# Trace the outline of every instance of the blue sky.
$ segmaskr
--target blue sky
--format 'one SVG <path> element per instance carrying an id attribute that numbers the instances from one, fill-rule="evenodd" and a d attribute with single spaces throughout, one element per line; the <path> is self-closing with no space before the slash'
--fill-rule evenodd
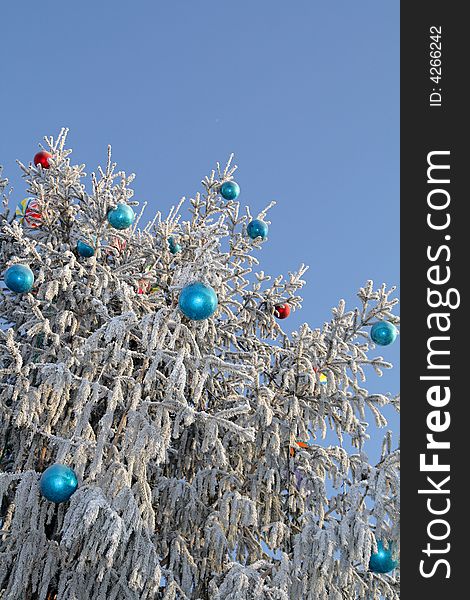
<path id="1" fill-rule="evenodd" d="M 183 195 L 192 196 L 200 187 L 201 178 L 234 151 L 242 201 L 256 212 L 273 199 L 279 203 L 271 212 L 270 235 L 261 255 L 261 268 L 274 275 L 295 269 L 302 262 L 311 265 L 303 292 L 304 307 L 283 324 L 293 328 L 305 321 L 317 327 L 330 318 L 330 308 L 342 297 L 355 306 L 355 291 L 368 279 L 395 285 L 399 279 L 399 2 L 304 0 L 289 3 L 272 0 L 227 2 L 213 1 L 136 2 L 83 0 L 76 3 L 48 0 L 1 3 L 0 16 L 3 53 L 0 140 L 0 161 L 15 188 L 15 198 L 24 198 L 24 186 L 14 159 L 31 160 L 44 135 L 56 134 L 63 125 L 70 128 L 69 142 L 76 163 L 86 162 L 88 174 L 105 161 L 107 143 L 113 145 L 113 156 L 121 168 L 136 173 L 135 197 L 164 212 Z M 370 391 L 399 391 L 399 342 L 379 352 L 396 366 L 380 380 L 371 372 Z M 397 431 L 398 418 L 391 416 L 390 425 Z M 375 456 L 378 446 L 374 440 L 369 451 Z"/>

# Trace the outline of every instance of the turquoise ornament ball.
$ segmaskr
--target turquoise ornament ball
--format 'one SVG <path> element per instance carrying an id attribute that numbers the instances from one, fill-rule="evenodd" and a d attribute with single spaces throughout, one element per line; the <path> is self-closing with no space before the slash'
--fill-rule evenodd
<path id="1" fill-rule="evenodd" d="M 131 206 L 123 203 L 119 203 L 114 210 L 113 209 L 108 212 L 107 217 L 108 221 L 113 228 L 120 230 L 124 230 L 130 227 L 134 221 L 135 217 L 135 214 Z"/>
<path id="2" fill-rule="evenodd" d="M 19 264 L 14 264 L 5 271 L 4 278 L 5 285 L 12 291 L 18 293 L 24 293 L 28 292 L 32 289 L 34 282 L 34 275 L 30 268 L 27 266 Z"/>
<path id="3" fill-rule="evenodd" d="M 378 548 L 378 552 L 371 555 L 369 563 L 369 568 L 372 572 L 384 574 L 393 571 L 398 565 L 398 561 L 392 559 L 392 545 L 390 542 L 387 549 L 385 549 L 383 544 L 380 540 L 377 543 Z"/>
<path id="4" fill-rule="evenodd" d="M 220 193 L 224 199 L 229 200 L 234 200 L 239 196 L 240 192 L 240 188 L 238 184 L 234 181 L 228 181 L 223 183 L 220 189 Z"/>
<path id="5" fill-rule="evenodd" d="M 94 248 L 92 246 L 81 240 L 78 240 L 77 245 L 77 251 L 80 256 L 85 258 L 89 258 L 93 256 L 95 252 Z"/>
<path id="6" fill-rule="evenodd" d="M 253 240 L 260 237 L 264 240 L 268 234 L 268 225 L 263 221 L 259 219 L 254 219 L 248 224 L 247 229 L 248 236 Z"/>
<path id="7" fill-rule="evenodd" d="M 192 320 L 200 321 L 209 318 L 216 310 L 218 303 L 217 295 L 211 286 L 199 282 L 195 282 L 184 287 L 181 291 L 179 297 L 179 307 L 185 316 Z"/>
<path id="8" fill-rule="evenodd" d="M 78 486 L 77 476 L 73 470 L 67 466 L 59 463 L 56 463 L 47 468 L 42 474 L 39 485 L 41 494 L 48 500 L 55 503 L 61 503 L 69 500 L 72 495 L 76 490 Z"/>
<path id="9" fill-rule="evenodd" d="M 371 329 L 370 335 L 373 342 L 377 344 L 382 346 L 386 346 L 392 344 L 396 340 L 397 334 L 397 328 L 391 323 L 387 321 L 381 321 L 374 324 Z"/>
<path id="10" fill-rule="evenodd" d="M 181 248 L 180 244 L 177 243 L 173 237 L 170 237 L 168 240 L 170 253 L 171 252 L 174 255 L 180 252 L 181 252 L 182 248 Z"/>

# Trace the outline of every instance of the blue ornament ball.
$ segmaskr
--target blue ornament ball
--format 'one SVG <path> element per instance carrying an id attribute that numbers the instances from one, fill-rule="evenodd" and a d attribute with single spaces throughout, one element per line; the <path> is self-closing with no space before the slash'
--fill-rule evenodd
<path id="1" fill-rule="evenodd" d="M 94 248 L 92 246 L 81 240 L 78 240 L 77 245 L 77 251 L 80 256 L 85 258 L 89 258 L 93 256 L 95 252 Z"/>
<path id="2" fill-rule="evenodd" d="M 42 474 L 39 485 L 41 494 L 48 500 L 55 503 L 61 503 L 69 500 L 72 495 L 76 490 L 78 486 L 77 476 L 73 470 L 67 466 L 59 463 L 56 463 L 47 468 Z"/>
<path id="3" fill-rule="evenodd" d="M 389 543 L 387 549 L 385 549 L 383 544 L 380 540 L 377 543 L 378 548 L 378 552 L 371 555 L 369 563 L 369 568 L 372 572 L 384 574 L 393 571 L 398 565 L 398 561 L 392 559 L 392 543 Z"/>
<path id="4" fill-rule="evenodd" d="M 108 212 L 107 217 L 108 221 L 113 228 L 120 230 L 124 230 L 130 227 L 134 221 L 135 217 L 135 213 L 130 205 L 124 203 L 120 203 L 113 209 Z"/>
<path id="5" fill-rule="evenodd" d="M 199 282 L 195 282 L 186 286 L 181 290 L 179 298 L 179 307 L 186 317 L 192 320 L 203 320 L 209 318 L 216 310 L 218 303 L 217 295 L 211 286 Z"/>
<path id="6" fill-rule="evenodd" d="M 248 236 L 253 240 L 260 237 L 264 240 L 268 234 L 268 225 L 263 221 L 259 219 L 254 219 L 248 224 L 247 229 Z"/>
<path id="7" fill-rule="evenodd" d="M 374 324 L 371 329 L 370 335 L 373 342 L 377 344 L 382 346 L 386 346 L 392 344 L 396 340 L 397 334 L 397 328 L 391 323 L 387 321 L 381 321 Z"/>
<path id="8" fill-rule="evenodd" d="M 170 253 L 171 252 L 174 255 L 180 252 L 181 252 L 182 248 L 181 248 L 180 244 L 177 243 L 173 237 L 170 237 L 168 240 Z"/>
<path id="9" fill-rule="evenodd" d="M 229 200 L 235 200 L 239 196 L 240 192 L 240 188 L 238 184 L 234 181 L 228 181 L 223 183 L 220 189 L 220 193 L 224 199 Z"/>
<path id="10" fill-rule="evenodd" d="M 18 293 L 24 293 L 28 292 L 32 289 L 34 282 L 34 275 L 30 268 L 27 266 L 19 264 L 14 264 L 5 271 L 4 278 L 5 285 L 12 291 Z"/>

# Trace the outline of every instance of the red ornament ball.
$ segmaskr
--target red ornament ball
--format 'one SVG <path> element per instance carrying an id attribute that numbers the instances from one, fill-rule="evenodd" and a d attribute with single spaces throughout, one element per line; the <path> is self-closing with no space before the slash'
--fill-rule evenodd
<path id="1" fill-rule="evenodd" d="M 43 150 L 39 152 L 34 156 L 34 163 L 36 166 L 41 165 L 43 169 L 47 169 L 50 167 L 49 163 L 49 159 L 52 155 L 48 152 Z"/>
<path id="2" fill-rule="evenodd" d="M 290 315 L 291 309 L 290 305 L 287 303 L 282 303 L 284 304 L 279 304 L 275 306 L 274 310 L 274 314 L 276 318 L 280 319 L 284 319 L 288 317 Z"/>

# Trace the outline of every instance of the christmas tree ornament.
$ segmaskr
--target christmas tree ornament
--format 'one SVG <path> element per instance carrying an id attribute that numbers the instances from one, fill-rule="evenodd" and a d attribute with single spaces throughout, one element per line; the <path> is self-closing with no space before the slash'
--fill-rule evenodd
<path id="1" fill-rule="evenodd" d="M 30 268 L 27 266 L 19 264 L 14 264 L 5 271 L 4 280 L 6 287 L 10 290 L 17 293 L 24 293 L 28 292 L 32 289 L 34 282 L 34 275 Z"/>
<path id="2" fill-rule="evenodd" d="M 381 321 L 376 323 L 372 326 L 370 335 L 373 342 L 378 345 L 385 346 L 392 344 L 395 340 L 397 336 L 397 328 L 391 323 L 387 321 Z"/>
<path id="3" fill-rule="evenodd" d="M 76 490 L 78 486 L 77 476 L 73 470 L 64 464 L 56 463 L 46 469 L 42 474 L 40 480 L 40 493 L 48 500 L 55 503 L 61 503 L 69 500 L 72 495 Z"/>
<path id="4" fill-rule="evenodd" d="M 250 238 L 254 240 L 260 236 L 263 240 L 267 238 L 268 232 L 268 225 L 263 221 L 259 219 L 254 219 L 248 224 L 247 229 L 247 233 Z"/>
<path id="5" fill-rule="evenodd" d="M 220 193 L 224 199 L 229 200 L 235 200 L 239 196 L 240 192 L 240 188 L 238 184 L 234 181 L 227 181 L 222 184 L 220 188 Z"/>
<path id="6" fill-rule="evenodd" d="M 154 283 L 150 280 L 145 278 L 140 278 L 137 283 L 138 287 L 137 293 L 139 294 L 154 293 L 157 289 Z M 152 265 L 147 265 L 144 270 L 145 273 L 149 273 L 152 269 Z"/>
<path id="7" fill-rule="evenodd" d="M 145 279 L 139 279 L 138 282 L 138 288 L 137 292 L 139 295 L 144 294 L 150 291 L 151 289 L 151 283 L 149 280 Z"/>
<path id="8" fill-rule="evenodd" d="M 326 385 L 328 381 L 327 377 L 325 373 L 320 373 L 319 376 L 319 380 L 320 384 L 325 385 Z M 319 369 L 318 367 L 314 367 L 314 372 L 317 373 L 318 373 Z"/>
<path id="9" fill-rule="evenodd" d="M 37 152 L 33 159 L 35 166 L 41 165 L 43 169 L 49 169 L 50 167 L 49 163 L 49 159 L 52 155 L 48 152 L 44 150 Z"/>
<path id="10" fill-rule="evenodd" d="M 112 227 L 119 230 L 123 230 L 129 228 L 133 223 L 135 218 L 135 214 L 131 206 L 124 203 L 120 203 L 113 209 L 109 211 L 107 215 L 108 221 Z"/>
<path id="11" fill-rule="evenodd" d="M 179 297 L 179 307 L 185 316 L 192 320 L 203 320 L 209 318 L 216 310 L 218 303 L 217 295 L 211 286 L 199 282 L 195 282 L 184 287 L 181 291 Z"/>
<path id="12" fill-rule="evenodd" d="M 169 248 L 170 252 L 174 255 L 178 253 L 183 249 L 181 247 L 172 236 L 168 240 Z"/>
<path id="13" fill-rule="evenodd" d="M 283 304 L 279 304 L 274 307 L 274 313 L 275 317 L 279 319 L 283 319 L 287 318 L 290 314 L 291 310 L 290 305 L 287 303 L 281 303 Z"/>
<path id="14" fill-rule="evenodd" d="M 38 201 L 34 198 L 26 198 L 17 205 L 15 214 L 21 224 L 25 224 L 32 228 L 37 228 L 41 223 L 41 214 L 38 207 Z"/>
<path id="15" fill-rule="evenodd" d="M 95 253 L 95 249 L 92 246 L 81 240 L 78 240 L 76 248 L 78 253 L 81 257 L 88 258 L 92 257 Z"/>
<path id="16" fill-rule="evenodd" d="M 392 543 L 389 542 L 387 550 L 381 541 L 377 541 L 378 552 L 371 555 L 369 563 L 369 568 L 372 572 L 377 573 L 383 574 L 388 573 L 394 570 L 398 565 L 398 561 L 392 559 Z"/>
<path id="17" fill-rule="evenodd" d="M 296 445 L 301 448 L 305 448 L 304 449 L 309 447 L 308 443 L 301 441 L 295 441 Z M 294 447 L 290 447 L 290 456 L 294 456 L 295 452 L 295 448 Z"/>
<path id="18" fill-rule="evenodd" d="M 126 249 L 127 245 L 127 240 L 123 239 L 121 239 L 117 236 L 113 236 L 110 241 L 109 244 L 110 247 L 117 249 L 119 253 L 121 253 Z M 108 250 L 107 253 L 113 253 Z"/>

